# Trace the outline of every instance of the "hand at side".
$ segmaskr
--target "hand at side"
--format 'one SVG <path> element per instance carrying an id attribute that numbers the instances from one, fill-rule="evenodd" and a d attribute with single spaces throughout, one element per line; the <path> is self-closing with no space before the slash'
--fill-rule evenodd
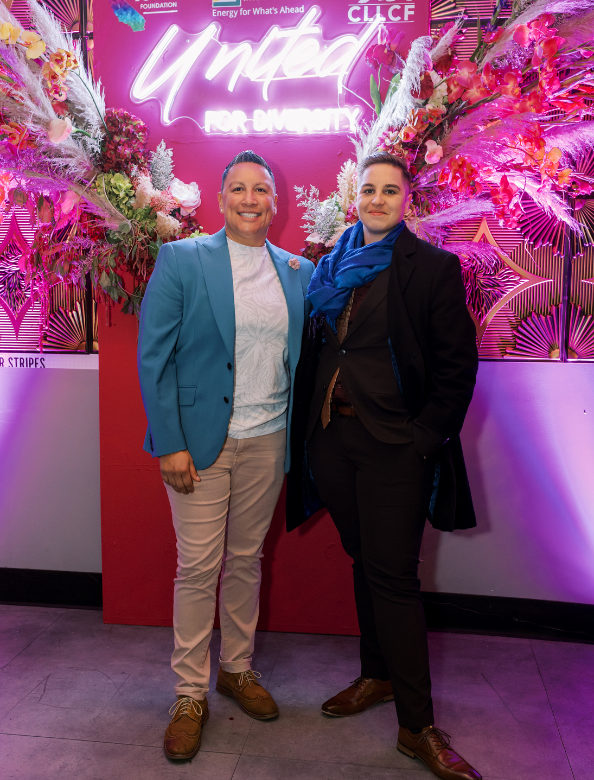
<path id="1" fill-rule="evenodd" d="M 194 493 L 194 482 L 201 482 L 200 478 L 197 473 L 191 456 L 188 450 L 183 450 L 159 457 L 161 474 L 165 483 L 169 485 L 177 492 L 184 494 Z"/>

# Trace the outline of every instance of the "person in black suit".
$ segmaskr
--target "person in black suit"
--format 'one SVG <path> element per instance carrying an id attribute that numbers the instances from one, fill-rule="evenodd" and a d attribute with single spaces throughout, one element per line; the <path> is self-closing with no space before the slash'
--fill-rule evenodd
<path id="1" fill-rule="evenodd" d="M 449 736 L 434 725 L 426 628 L 417 572 L 425 519 L 444 531 L 476 526 L 459 435 L 473 392 L 478 364 L 475 330 L 467 306 L 458 257 L 417 238 L 402 221 L 410 200 L 411 176 L 403 160 L 379 151 L 360 163 L 357 205 L 360 222 L 345 232 L 331 254 L 321 259 L 311 281 L 307 297 L 314 307 L 296 381 L 292 463 L 287 496 L 288 531 L 325 504 L 337 528 L 345 551 L 353 560 L 354 589 L 360 632 L 361 676 L 322 706 L 323 713 L 339 717 L 358 714 L 377 702 L 394 698 L 399 722 L 398 749 L 412 758 L 419 757 L 439 778 L 476 780 L 482 776 L 450 747 Z"/>

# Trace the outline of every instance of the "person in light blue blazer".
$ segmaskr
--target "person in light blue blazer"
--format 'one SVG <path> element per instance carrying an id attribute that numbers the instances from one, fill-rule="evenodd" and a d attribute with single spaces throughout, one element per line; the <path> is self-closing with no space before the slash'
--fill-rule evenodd
<path id="1" fill-rule="evenodd" d="M 220 575 L 221 652 L 216 691 L 234 698 L 247 714 L 261 720 L 277 717 L 279 709 L 271 696 L 258 682 L 259 675 L 251 667 L 259 605 L 262 548 L 290 461 L 289 435 L 293 401 L 292 391 L 309 305 L 305 298 L 314 265 L 272 245 L 265 237 L 278 204 L 273 174 L 266 162 L 250 150 L 237 155 L 224 171 L 219 203 L 226 227 L 211 236 L 166 243 L 161 249 L 142 304 L 138 351 L 138 366 L 142 396 L 148 420 L 145 449 L 158 459 L 170 503 L 177 540 L 178 564 L 174 590 L 174 650 L 171 663 L 177 678 L 176 699 L 165 735 L 164 750 L 170 759 L 189 759 L 199 750 L 202 727 L 208 718 L 209 649 L 215 610 L 217 583 Z"/>

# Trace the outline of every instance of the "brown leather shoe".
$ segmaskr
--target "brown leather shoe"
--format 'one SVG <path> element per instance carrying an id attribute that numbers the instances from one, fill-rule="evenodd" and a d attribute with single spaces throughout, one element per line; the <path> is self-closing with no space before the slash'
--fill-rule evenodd
<path id="1" fill-rule="evenodd" d="M 238 673 L 227 672 L 220 668 L 218 674 L 216 689 L 219 693 L 235 699 L 246 714 L 256 719 L 265 720 L 277 717 L 279 713 L 278 707 L 272 697 L 256 680 L 262 676 L 258 673 L 251 670 Z"/>
<path id="2" fill-rule="evenodd" d="M 179 697 L 177 702 L 171 708 L 169 712 L 172 716 L 171 720 L 166 730 L 164 741 L 164 751 L 168 758 L 175 760 L 189 759 L 196 755 L 200 747 L 202 727 L 207 721 L 209 716 L 207 699 L 198 701 L 189 697 Z"/>
<path id="3" fill-rule="evenodd" d="M 390 701 L 394 699 L 391 682 L 378 680 L 370 678 L 359 677 L 351 683 L 350 687 L 342 691 L 324 703 L 321 708 L 323 713 L 337 717 L 344 717 L 358 715 L 374 704 L 380 701 Z"/>
<path id="4" fill-rule="evenodd" d="M 412 758 L 420 758 L 436 776 L 444 780 L 481 780 L 482 776 L 450 747 L 450 736 L 436 727 L 432 726 L 424 728 L 420 734 L 413 734 L 408 728 L 399 728 L 397 748 L 400 752 Z"/>

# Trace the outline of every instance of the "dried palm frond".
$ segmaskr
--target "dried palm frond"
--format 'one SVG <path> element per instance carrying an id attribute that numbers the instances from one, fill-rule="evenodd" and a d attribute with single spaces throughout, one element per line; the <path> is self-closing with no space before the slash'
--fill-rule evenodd
<path id="1" fill-rule="evenodd" d="M 491 200 L 478 197 L 470 200 L 462 201 L 435 213 L 420 217 L 413 217 L 406 220 L 408 227 L 421 238 L 437 245 L 441 245 L 452 226 L 465 220 L 493 213 L 495 209 Z"/>

